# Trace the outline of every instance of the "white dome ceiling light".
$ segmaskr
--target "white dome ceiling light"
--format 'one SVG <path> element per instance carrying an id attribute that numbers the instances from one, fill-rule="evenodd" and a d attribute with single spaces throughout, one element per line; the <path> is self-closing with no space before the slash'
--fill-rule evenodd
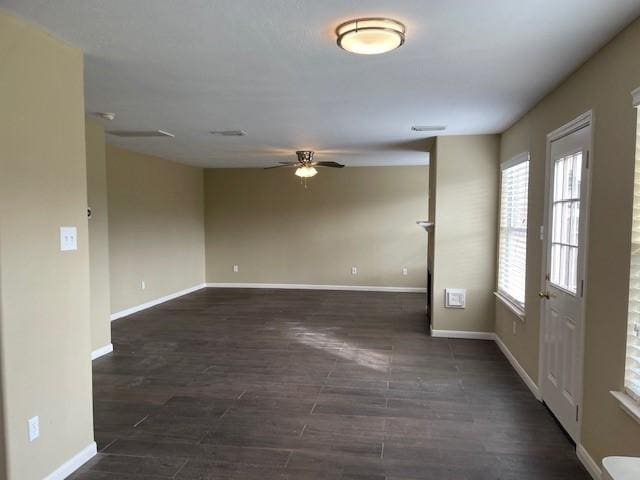
<path id="1" fill-rule="evenodd" d="M 386 53 L 398 48 L 404 44 L 406 29 L 404 25 L 396 20 L 385 18 L 361 18 L 348 21 L 338 26 L 336 30 L 338 46 L 347 51 L 352 53 L 366 55 L 372 55 Z"/>
<path id="2" fill-rule="evenodd" d="M 316 169 L 312 166 L 303 166 L 296 169 L 295 175 L 301 178 L 310 178 L 314 176 L 318 173 Z"/>

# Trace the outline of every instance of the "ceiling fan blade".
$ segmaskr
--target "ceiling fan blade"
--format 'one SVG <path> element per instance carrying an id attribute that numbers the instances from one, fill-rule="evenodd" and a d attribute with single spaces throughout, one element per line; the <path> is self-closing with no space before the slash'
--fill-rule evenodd
<path id="1" fill-rule="evenodd" d="M 279 165 L 267 167 L 263 168 L 266 170 L 267 169 L 286 168 L 298 167 L 300 166 L 297 162 L 295 163 L 290 163 L 280 162 L 281 164 Z"/>
<path id="2" fill-rule="evenodd" d="M 311 165 L 323 167 L 339 168 L 343 168 L 345 165 L 332 161 L 321 161 L 319 162 L 315 162 Z"/>

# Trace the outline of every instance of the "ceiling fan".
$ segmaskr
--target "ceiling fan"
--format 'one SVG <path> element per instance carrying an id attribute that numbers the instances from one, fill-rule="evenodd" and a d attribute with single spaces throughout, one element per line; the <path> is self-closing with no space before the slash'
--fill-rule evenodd
<path id="1" fill-rule="evenodd" d="M 315 167 L 343 168 L 345 165 L 332 161 L 313 161 L 314 151 L 306 150 L 295 151 L 298 158 L 297 162 L 278 162 L 281 164 L 274 166 L 265 168 L 265 169 L 286 168 L 296 168 L 295 175 L 304 179 L 313 177 L 318 173 Z"/>

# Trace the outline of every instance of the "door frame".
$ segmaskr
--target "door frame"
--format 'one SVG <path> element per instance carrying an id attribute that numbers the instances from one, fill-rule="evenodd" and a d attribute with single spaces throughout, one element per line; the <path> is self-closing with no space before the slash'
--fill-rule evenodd
<path id="1" fill-rule="evenodd" d="M 585 187 L 585 194 L 582 203 L 586 208 L 581 207 L 581 212 L 586 211 L 583 228 L 584 240 L 584 254 L 583 259 L 584 285 L 580 315 L 582 326 L 578 347 L 579 360 L 577 363 L 580 367 L 577 373 L 577 380 L 579 395 L 578 426 L 576 438 L 576 445 L 580 445 L 582 429 L 584 385 L 583 384 L 584 372 L 586 321 L 586 304 L 589 289 L 588 274 L 589 231 L 591 207 L 592 175 L 594 160 L 594 140 L 595 118 L 593 110 L 589 110 L 557 129 L 547 134 L 546 139 L 546 148 L 543 229 L 541 236 L 542 246 L 542 260 L 540 276 L 539 291 L 545 291 L 547 284 L 546 278 L 548 261 L 547 246 L 548 235 L 550 235 L 550 182 L 552 164 L 551 151 L 552 143 L 586 127 L 590 127 L 588 165 L 585 170 L 587 177 Z M 538 381 L 541 401 L 544 402 L 544 381 L 545 337 L 546 309 L 543 304 L 545 300 L 540 298 L 539 336 Z"/>

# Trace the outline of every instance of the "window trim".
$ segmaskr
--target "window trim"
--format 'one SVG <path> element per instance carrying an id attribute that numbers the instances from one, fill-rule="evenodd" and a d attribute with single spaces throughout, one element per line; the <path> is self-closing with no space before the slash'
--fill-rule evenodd
<path id="1" fill-rule="evenodd" d="M 631 95 L 633 99 L 633 108 L 639 108 L 640 106 L 640 87 L 631 92 Z"/>
<path id="2" fill-rule="evenodd" d="M 627 393 L 626 388 L 621 391 L 610 391 L 610 393 L 619 404 L 620 408 L 626 413 L 633 419 L 640 424 L 640 404 L 637 402 Z"/>
<path id="3" fill-rule="evenodd" d="M 526 314 L 524 309 L 517 303 L 513 301 L 510 297 L 499 291 L 495 291 L 494 296 L 510 310 L 515 315 L 524 323 L 526 319 Z"/>
<path id="4" fill-rule="evenodd" d="M 525 276 L 525 300 L 522 304 L 511 297 L 508 293 L 499 289 L 500 267 L 500 234 L 501 228 L 500 223 L 500 219 L 502 212 L 502 204 L 500 204 L 498 214 L 498 242 L 496 282 L 496 288 L 494 295 L 523 322 L 525 322 L 526 316 L 526 273 Z M 521 152 L 510 159 L 500 164 L 500 197 L 502 196 L 503 178 L 503 172 L 506 170 L 526 162 L 530 162 L 530 152 Z M 527 210 L 528 208 L 528 197 L 527 199 Z M 528 229 L 528 220 L 527 222 L 527 231 Z"/>
<path id="5" fill-rule="evenodd" d="M 616 392 L 614 390 L 610 392 L 618 402 L 621 408 L 635 420 L 640 423 L 640 394 L 627 388 L 627 361 L 629 345 L 627 332 L 630 324 L 629 314 L 626 319 L 625 340 L 625 354 L 624 377 L 622 389 Z M 632 106 L 636 111 L 636 137 L 640 132 L 640 87 L 631 92 L 632 100 Z M 634 156 L 634 175 L 639 160 Z M 632 262 L 631 256 L 633 252 L 633 247 L 630 252 L 629 262 Z M 629 308 L 630 299 L 627 299 L 627 308 Z M 634 184 L 634 196 L 636 187 Z M 631 291 L 629 291 L 629 298 L 631 295 Z M 628 289 L 631 290 L 631 283 Z M 636 143 L 639 141 L 636 138 Z"/>
<path id="6" fill-rule="evenodd" d="M 501 163 L 500 168 L 501 172 L 508 169 L 525 162 L 530 161 L 530 152 L 521 152 L 521 153 L 506 161 Z M 640 91 L 639 94 L 640 96 Z"/>

